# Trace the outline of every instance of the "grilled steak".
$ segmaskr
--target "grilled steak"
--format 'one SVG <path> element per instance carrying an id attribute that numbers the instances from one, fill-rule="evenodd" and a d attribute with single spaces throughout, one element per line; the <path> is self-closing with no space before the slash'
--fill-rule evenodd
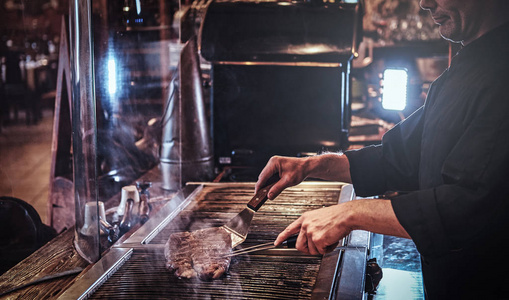
<path id="1" fill-rule="evenodd" d="M 230 262 L 230 257 L 223 257 L 232 251 L 230 234 L 220 227 L 215 227 L 189 232 L 180 232 L 172 234 L 165 246 L 165 250 L 166 266 L 169 270 L 174 271 L 176 276 L 188 278 L 197 277 L 203 280 L 217 279 L 223 275 L 228 269 Z"/>
<path id="2" fill-rule="evenodd" d="M 189 232 L 180 232 L 172 234 L 166 244 L 164 249 L 166 261 L 166 267 L 170 270 L 174 271 L 177 276 L 180 277 L 190 278 L 196 276 L 196 272 L 194 270 L 192 266 L 192 262 L 191 253 L 193 252 L 194 236 Z"/>

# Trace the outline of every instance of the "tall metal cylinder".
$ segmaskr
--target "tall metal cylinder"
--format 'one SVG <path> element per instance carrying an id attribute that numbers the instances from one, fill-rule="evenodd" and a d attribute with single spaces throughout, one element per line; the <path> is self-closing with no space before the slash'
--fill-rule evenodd
<path id="1" fill-rule="evenodd" d="M 163 178 L 162 187 L 168 190 L 177 190 L 181 188 L 183 183 L 190 181 L 208 181 L 212 179 L 213 173 L 213 152 L 211 147 L 210 132 L 206 116 L 203 95 L 201 74 L 198 55 L 196 38 L 192 37 L 186 44 L 181 52 L 178 77 L 172 80 L 170 97 L 167 104 L 163 120 L 163 135 L 160 160 Z"/>

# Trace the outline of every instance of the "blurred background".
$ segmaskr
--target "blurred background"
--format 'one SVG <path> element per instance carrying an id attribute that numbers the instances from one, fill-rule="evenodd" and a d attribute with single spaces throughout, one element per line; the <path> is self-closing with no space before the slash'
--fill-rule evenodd
<path id="1" fill-rule="evenodd" d="M 0 195 L 20 198 L 32 204 L 46 223 L 46 211 L 51 160 L 51 146 L 53 123 L 53 112 L 55 100 L 58 62 L 62 20 L 62 15 L 68 14 L 69 8 L 68 1 L 60 0 L 35 0 L 31 1 L 7 0 L 0 3 L 0 50 L 1 70 L 0 93 Z"/>

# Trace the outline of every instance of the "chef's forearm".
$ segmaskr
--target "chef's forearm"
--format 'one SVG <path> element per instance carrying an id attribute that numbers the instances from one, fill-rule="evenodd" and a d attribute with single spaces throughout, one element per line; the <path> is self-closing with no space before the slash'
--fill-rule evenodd
<path id="1" fill-rule="evenodd" d="M 308 177 L 317 178 L 327 180 L 344 182 L 351 183 L 352 181 L 350 175 L 350 167 L 347 156 L 346 156 L 341 153 L 328 153 L 307 158 L 308 160 L 307 164 L 310 171 Z"/>
<path id="2" fill-rule="evenodd" d="M 390 200 L 382 199 L 365 199 L 363 200 L 355 200 L 348 204 L 352 210 L 351 221 L 352 223 L 350 227 L 357 229 L 365 230 L 377 233 L 402 237 L 407 238 L 411 238 L 399 222 L 392 207 Z M 318 178 L 326 180 L 332 180 L 351 183 L 350 170 L 350 165 L 347 156 L 340 153 L 328 153 L 308 158 L 307 165 L 310 171 L 308 177 Z"/>
<path id="3" fill-rule="evenodd" d="M 390 200 L 382 199 L 365 199 L 361 200 L 355 200 L 350 202 L 352 213 L 350 222 L 352 222 L 352 228 L 357 229 L 370 231 L 376 233 L 401 237 L 406 238 L 410 238 L 409 235 L 399 222 L 392 207 Z"/>

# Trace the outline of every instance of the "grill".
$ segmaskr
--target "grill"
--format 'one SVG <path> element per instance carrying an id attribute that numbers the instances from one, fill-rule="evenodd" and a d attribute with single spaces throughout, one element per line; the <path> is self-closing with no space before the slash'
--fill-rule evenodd
<path id="1" fill-rule="evenodd" d="M 90 299 L 153 299 L 161 298 L 172 299 L 310 299 L 318 271 L 320 258 L 314 257 L 294 257 L 283 255 L 273 255 L 269 257 L 261 255 L 253 255 L 249 257 L 241 257 L 233 259 L 229 273 L 221 280 L 215 280 L 207 282 L 196 280 L 178 279 L 165 269 L 161 251 L 140 251 L 134 252 L 131 258 L 92 295 Z"/>
<path id="2" fill-rule="evenodd" d="M 220 184 L 205 186 L 195 199 L 157 236 L 153 239 L 151 243 L 161 244 L 165 243 L 173 232 L 189 231 L 223 225 L 246 207 L 246 203 L 252 198 L 254 189 L 251 185 L 240 184 L 230 185 Z M 340 189 L 332 190 L 324 190 L 323 188 L 310 186 L 305 188 L 289 189 L 274 201 L 268 201 L 255 216 L 251 225 L 249 237 L 243 245 L 273 241 L 279 232 L 306 211 L 332 205 L 338 203 Z"/>
<path id="3" fill-rule="evenodd" d="M 352 272 L 345 263 L 349 260 L 349 250 L 336 250 L 322 257 L 318 256 L 304 255 L 294 249 L 274 249 L 241 255 L 233 258 L 228 273 L 220 279 L 206 282 L 195 279 L 180 279 L 165 269 L 164 245 L 172 233 L 187 230 L 194 230 L 216 226 L 221 226 L 243 209 L 253 194 L 254 183 L 204 183 L 189 185 L 177 195 L 151 219 L 128 239 L 112 248 L 107 254 L 65 292 L 61 297 L 100 299 L 155 299 L 159 298 L 174 299 L 329 299 L 336 298 L 341 282 L 345 283 L 357 276 L 354 282 L 355 289 L 362 289 L 352 293 L 357 297 L 362 297 L 363 278 L 367 248 L 365 244 L 351 253 L 363 253 L 364 257 L 360 260 L 364 265 Z M 267 202 L 254 217 L 247 240 L 240 246 L 243 247 L 273 241 L 279 232 L 304 212 L 351 199 L 353 193 L 350 185 L 331 183 L 304 183 L 286 190 L 275 200 Z M 341 243 L 347 245 L 358 245 L 359 237 L 351 236 Z M 361 233 L 361 240 L 367 241 L 365 234 Z M 348 276 L 341 276 L 342 272 L 348 272 Z M 349 291 L 345 286 L 342 290 Z"/>

